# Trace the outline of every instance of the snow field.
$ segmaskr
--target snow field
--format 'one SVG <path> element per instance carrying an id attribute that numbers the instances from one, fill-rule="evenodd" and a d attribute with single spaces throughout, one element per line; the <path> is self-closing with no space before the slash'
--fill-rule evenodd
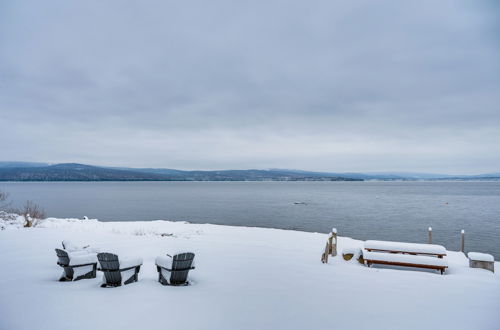
<path id="1" fill-rule="evenodd" d="M 188 329 L 416 329 L 428 328 L 457 329 L 498 329 L 500 324 L 500 276 L 485 270 L 469 268 L 466 256 L 460 252 L 447 251 L 448 271 L 442 276 L 433 271 L 418 271 L 380 267 L 367 268 L 354 260 L 344 261 L 341 255 L 329 259 L 329 264 L 321 264 L 320 257 L 328 235 L 324 234 L 259 228 L 235 227 L 162 221 L 142 222 L 100 222 L 95 220 L 49 219 L 36 228 L 0 230 L 0 263 L 3 269 L 0 284 L 0 329 L 54 329 L 150 329 L 161 327 Z M 143 260 L 138 282 L 117 288 L 100 288 L 101 277 L 73 282 L 57 282 L 61 269 L 57 266 L 54 248 L 61 247 L 61 240 L 68 240 L 125 256 L 140 256 Z M 177 251 L 191 251 L 195 253 L 196 269 L 190 272 L 191 287 L 167 287 L 157 282 L 156 257 Z M 338 251 L 363 248 L 363 241 L 338 236 Z"/>

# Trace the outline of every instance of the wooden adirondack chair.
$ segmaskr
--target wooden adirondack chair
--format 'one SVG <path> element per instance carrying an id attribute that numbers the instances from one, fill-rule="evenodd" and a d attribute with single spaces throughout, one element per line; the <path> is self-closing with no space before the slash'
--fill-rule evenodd
<path id="1" fill-rule="evenodd" d="M 58 259 L 57 264 L 63 268 L 64 272 L 59 281 L 78 281 L 76 280 L 95 278 L 96 276 L 96 272 L 97 262 L 95 254 L 85 252 L 79 253 L 77 252 L 68 254 L 67 250 L 55 249 Z M 85 270 L 89 270 L 88 271 L 75 277 L 74 278 L 75 273 L 80 273 Z"/>
<path id="2" fill-rule="evenodd" d="M 157 280 L 163 285 L 172 285 L 176 286 L 181 285 L 188 285 L 188 274 L 191 269 L 196 269 L 193 265 L 194 258 L 195 254 L 190 252 L 176 254 L 172 258 L 168 253 L 166 257 L 157 257 L 156 262 L 157 270 L 159 275 Z"/>
<path id="3" fill-rule="evenodd" d="M 100 266 L 98 270 L 103 272 L 104 274 L 102 287 L 115 287 L 120 286 L 123 284 L 129 284 L 138 281 L 138 275 L 142 262 L 142 258 L 124 259 L 120 259 L 117 255 L 109 253 L 98 253 L 97 256 Z"/>

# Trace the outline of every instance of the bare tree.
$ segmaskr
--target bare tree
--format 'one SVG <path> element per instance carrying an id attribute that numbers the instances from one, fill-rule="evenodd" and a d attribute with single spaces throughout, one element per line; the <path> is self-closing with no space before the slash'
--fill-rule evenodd
<path id="1" fill-rule="evenodd" d="M 1 191 L 0 192 L 0 220 L 5 220 L 3 221 L 12 220 L 13 215 L 9 212 L 10 210 L 9 208 L 11 203 L 8 200 L 9 194 L 5 192 Z M 5 228 L 3 224 L 0 224 L 0 229 L 4 229 Z"/>
<path id="2" fill-rule="evenodd" d="M 9 194 L 5 192 L 1 191 L 0 192 L 0 210 L 4 211 L 10 206 L 10 202 L 8 202 Z"/>
<path id="3" fill-rule="evenodd" d="M 38 221 L 45 218 L 45 212 L 43 208 L 42 208 L 37 204 L 30 200 L 28 200 L 25 204 L 19 211 L 18 213 L 23 216 L 24 216 L 25 220 L 25 222 L 24 226 L 26 227 L 30 227 L 35 226 Z"/>

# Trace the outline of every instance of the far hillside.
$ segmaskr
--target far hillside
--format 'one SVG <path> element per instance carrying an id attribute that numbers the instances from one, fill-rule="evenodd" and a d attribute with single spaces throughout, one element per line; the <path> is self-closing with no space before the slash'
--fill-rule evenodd
<path id="1" fill-rule="evenodd" d="M 440 180 L 491 180 L 495 181 L 500 180 L 500 173 L 473 175 L 459 175 L 416 173 L 387 172 L 381 173 L 360 173 L 352 172 L 344 173 L 322 172 L 282 169 L 258 169 L 236 170 L 204 171 L 199 170 L 193 171 L 159 168 L 143 168 L 107 167 L 73 163 L 54 164 L 30 162 L 11 162 L 0 162 L 0 181 L 355 181 L 376 180 L 393 181 Z"/>

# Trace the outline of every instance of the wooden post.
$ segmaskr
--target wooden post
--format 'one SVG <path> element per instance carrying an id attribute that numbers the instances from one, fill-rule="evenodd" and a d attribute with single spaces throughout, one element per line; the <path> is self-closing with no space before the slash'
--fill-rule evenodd
<path id="1" fill-rule="evenodd" d="M 324 263 L 328 263 L 328 259 L 329 245 L 327 241 L 324 252 L 322 256 L 322 260 L 320 260 Z"/>
<path id="2" fill-rule="evenodd" d="M 330 234 L 329 241 L 330 245 L 330 249 L 329 251 L 331 255 L 333 257 L 337 255 L 337 232 L 336 228 L 332 228 L 332 232 Z"/>
<path id="3" fill-rule="evenodd" d="M 432 227 L 429 227 L 428 230 L 428 244 L 432 244 Z"/>
<path id="4" fill-rule="evenodd" d="M 325 249 L 325 262 L 328 263 L 328 257 L 329 257 L 328 253 L 329 249 L 328 244 Z"/>
<path id="5" fill-rule="evenodd" d="M 329 237 L 328 238 L 328 242 L 327 240 L 329 248 L 328 249 L 328 254 L 332 254 L 333 248 L 333 233 L 330 233 Z"/>
<path id="6" fill-rule="evenodd" d="M 460 251 L 463 252 L 464 252 L 465 238 L 465 231 L 463 230 L 461 230 L 461 244 Z"/>

